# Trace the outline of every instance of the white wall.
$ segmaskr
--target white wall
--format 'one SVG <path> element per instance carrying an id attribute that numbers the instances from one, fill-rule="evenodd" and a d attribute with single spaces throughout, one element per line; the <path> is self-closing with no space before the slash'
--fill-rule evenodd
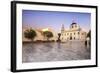
<path id="1" fill-rule="evenodd" d="M 10 1 L 12 0 L 0 0 L 0 73 L 11 73 L 10 70 Z M 55 72 L 60 73 L 95 73 L 93 72 L 98 73 L 100 72 L 100 67 L 96 68 L 88 68 L 74 69 L 57 70 L 47 71 L 42 71 L 34 72 L 35 73 L 49 73 L 53 72 L 51 73 L 57 73 Z M 99 8 L 100 8 L 100 0 L 30 0 L 33 1 L 50 2 L 61 3 L 65 3 L 69 4 L 67 3 L 71 4 L 69 3 L 74 4 L 79 4 L 94 5 L 99 5 Z M 99 55 L 100 56 L 100 45 L 98 49 Z M 98 26 L 100 32 L 100 25 L 99 25 Z M 99 40 L 99 44 L 100 42 L 100 38 L 97 40 Z M 100 37 L 100 33 L 98 34 L 99 36 Z M 99 58 L 99 63 L 100 61 L 100 57 Z M 100 12 L 100 10 L 100 9 L 99 10 L 99 14 Z M 97 16 L 100 16 L 100 14 L 99 15 Z M 33 73 L 33 72 L 29 72 L 32 73 Z M 99 18 L 100 20 L 100 17 Z M 100 24 L 100 21 L 99 23 Z M 100 63 L 99 64 L 100 66 Z"/>

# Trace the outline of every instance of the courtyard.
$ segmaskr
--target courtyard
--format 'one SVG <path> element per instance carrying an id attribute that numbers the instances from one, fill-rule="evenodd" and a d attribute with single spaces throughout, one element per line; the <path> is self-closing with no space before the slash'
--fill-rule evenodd
<path id="1" fill-rule="evenodd" d="M 35 42 L 31 43 L 23 43 L 22 54 L 22 61 L 23 63 L 38 62 L 42 62 L 55 61 L 59 61 L 74 60 L 83 60 L 90 59 L 91 57 L 91 50 L 90 46 L 87 46 L 83 43 L 85 42 L 79 41 L 70 41 L 68 42 L 63 43 L 59 42 L 48 42 L 42 43 L 44 42 L 33 43 Z"/>

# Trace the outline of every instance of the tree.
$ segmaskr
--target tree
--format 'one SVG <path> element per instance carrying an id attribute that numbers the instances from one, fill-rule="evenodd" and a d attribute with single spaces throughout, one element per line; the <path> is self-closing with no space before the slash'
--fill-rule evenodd
<path id="1" fill-rule="evenodd" d="M 89 32 L 87 34 L 87 38 L 89 38 L 90 40 L 89 39 L 89 43 L 91 46 L 91 30 L 89 30 Z"/>
<path id="2" fill-rule="evenodd" d="M 49 42 L 49 40 L 52 36 L 53 38 L 53 33 L 49 31 L 44 31 L 43 33 L 44 37 L 46 37 Z"/>
<path id="3" fill-rule="evenodd" d="M 91 40 L 91 31 L 90 29 L 87 35 L 87 38 L 88 36 Z"/>
<path id="4" fill-rule="evenodd" d="M 31 40 L 32 41 L 33 41 L 37 34 L 36 33 L 33 29 L 28 29 L 24 31 L 24 37 Z"/>
<path id="5" fill-rule="evenodd" d="M 58 40 L 56 41 L 60 42 L 61 40 L 60 39 L 61 33 L 58 33 Z"/>

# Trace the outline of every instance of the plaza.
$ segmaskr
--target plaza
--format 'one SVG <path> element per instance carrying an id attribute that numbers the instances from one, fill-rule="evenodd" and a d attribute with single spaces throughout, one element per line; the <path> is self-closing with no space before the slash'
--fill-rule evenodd
<path id="1" fill-rule="evenodd" d="M 32 42 L 34 43 L 23 43 L 22 54 L 22 61 L 23 63 L 34 62 L 41 62 L 56 61 L 60 61 L 75 60 L 84 60 L 91 59 L 91 51 L 90 46 L 86 46 L 83 41 L 71 41 L 64 43 L 55 42 L 41 43 L 43 42 L 37 43 Z"/>

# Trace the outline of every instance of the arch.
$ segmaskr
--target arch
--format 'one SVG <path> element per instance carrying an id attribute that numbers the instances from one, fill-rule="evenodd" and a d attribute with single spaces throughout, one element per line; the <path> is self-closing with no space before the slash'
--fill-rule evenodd
<path id="1" fill-rule="evenodd" d="M 70 40 L 72 40 L 72 36 L 70 36 Z"/>

